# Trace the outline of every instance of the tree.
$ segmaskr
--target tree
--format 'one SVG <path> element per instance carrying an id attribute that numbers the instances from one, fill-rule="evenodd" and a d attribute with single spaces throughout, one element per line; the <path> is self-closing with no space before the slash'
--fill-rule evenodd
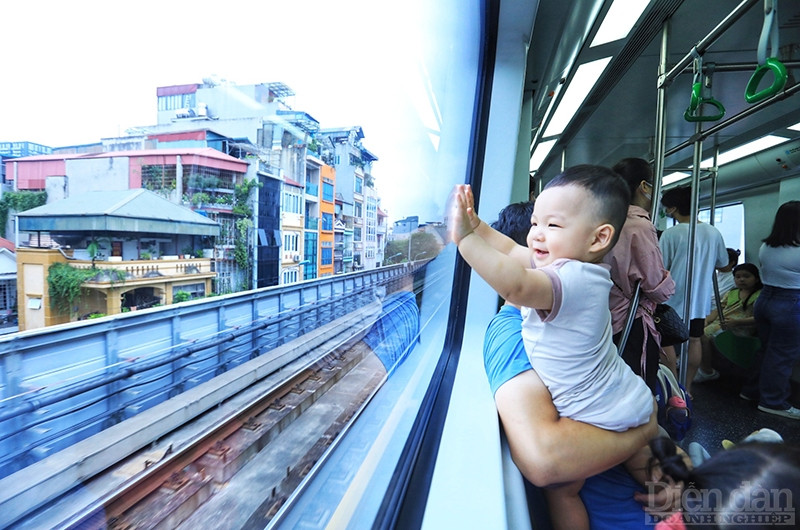
<path id="1" fill-rule="evenodd" d="M 388 242 L 384 250 L 384 258 L 387 264 L 391 264 L 422 259 L 433 259 L 441 250 L 439 243 L 434 235 L 424 232 L 413 232 L 409 239 L 395 240 Z"/>

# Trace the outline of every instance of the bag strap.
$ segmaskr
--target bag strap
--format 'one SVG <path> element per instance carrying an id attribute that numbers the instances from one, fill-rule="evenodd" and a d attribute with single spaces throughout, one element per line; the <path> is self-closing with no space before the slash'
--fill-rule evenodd
<path id="1" fill-rule="evenodd" d="M 634 290 L 629 307 L 625 326 L 618 347 L 618 354 L 621 356 L 624 350 L 631 330 L 639 300 L 641 280 L 637 280 L 634 286 Z"/>
<path id="2" fill-rule="evenodd" d="M 659 363 L 659 368 L 658 375 L 659 379 L 662 379 L 662 385 L 671 387 L 669 389 L 665 388 L 665 393 L 670 394 L 665 397 L 665 403 L 670 397 L 677 396 L 685 400 L 686 398 L 685 392 L 679 384 L 672 371 L 665 365 Z"/>

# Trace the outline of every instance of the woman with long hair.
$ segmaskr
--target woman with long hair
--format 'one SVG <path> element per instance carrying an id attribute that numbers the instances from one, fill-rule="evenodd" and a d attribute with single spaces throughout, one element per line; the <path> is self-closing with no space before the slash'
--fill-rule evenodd
<path id="1" fill-rule="evenodd" d="M 758 409 L 763 412 L 794 419 L 800 420 L 800 410 L 788 402 L 791 393 L 790 380 L 794 366 L 800 359 L 800 201 L 794 200 L 782 204 L 776 214 L 771 233 L 764 239 L 759 251 L 763 289 L 754 307 L 754 314 L 759 336 L 763 345 L 756 363 L 756 369 L 740 394 L 743 399 L 759 401 Z"/>

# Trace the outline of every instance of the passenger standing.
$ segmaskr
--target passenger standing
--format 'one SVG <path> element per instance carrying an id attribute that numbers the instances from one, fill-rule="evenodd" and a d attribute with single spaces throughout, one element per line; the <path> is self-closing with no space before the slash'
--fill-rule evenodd
<path id="1" fill-rule="evenodd" d="M 721 233 L 714 226 L 697 221 L 692 280 L 692 290 L 689 308 L 689 339 L 686 381 L 686 389 L 691 395 L 691 384 L 701 362 L 702 352 L 701 338 L 704 332 L 705 318 L 710 312 L 714 269 L 726 266 L 728 262 L 727 250 Z M 659 241 L 665 265 L 676 283 L 676 292 L 666 303 L 674 309 L 682 318 L 685 313 L 685 284 L 688 278 L 687 261 L 691 215 L 691 189 L 687 187 L 679 187 L 666 191 L 662 197 L 662 204 L 665 208 L 666 214 L 676 220 L 678 224 L 665 230 Z M 670 356 L 674 359 L 674 353 Z"/>
<path id="2" fill-rule="evenodd" d="M 631 200 L 625 221 L 616 244 L 602 261 L 609 265 L 613 283 L 609 296 L 614 342 L 618 347 L 626 321 L 636 282 L 640 280 L 640 296 L 633 323 L 624 350 L 621 355 L 634 372 L 643 377 L 654 394 L 661 351 L 660 340 L 653 318 L 656 305 L 666 301 L 675 292 L 675 283 L 664 266 L 655 228 L 650 219 L 649 213 L 652 202 L 652 173 L 649 163 L 640 158 L 627 158 L 618 162 L 612 169 L 627 182 L 631 193 Z"/>
<path id="3" fill-rule="evenodd" d="M 741 397 L 748 400 L 759 396 L 759 410 L 773 414 L 794 419 L 800 419 L 800 410 L 787 402 L 791 392 L 790 381 L 794 365 L 800 360 L 800 201 L 795 200 L 784 203 L 777 211 L 771 232 L 760 248 L 761 277 L 764 287 L 753 309 L 759 336 L 763 345 L 758 354 L 755 371 L 743 389 Z"/>

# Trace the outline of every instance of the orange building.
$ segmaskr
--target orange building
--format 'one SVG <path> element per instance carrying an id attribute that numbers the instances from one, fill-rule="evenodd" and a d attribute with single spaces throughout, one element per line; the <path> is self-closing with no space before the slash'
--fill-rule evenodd
<path id="1" fill-rule="evenodd" d="M 330 276 L 334 274 L 334 226 L 335 204 L 335 187 L 336 173 L 334 168 L 328 165 L 324 165 L 320 167 L 321 185 L 320 216 L 321 220 L 319 234 L 319 245 L 318 252 L 319 258 L 318 273 L 318 277 Z"/>

